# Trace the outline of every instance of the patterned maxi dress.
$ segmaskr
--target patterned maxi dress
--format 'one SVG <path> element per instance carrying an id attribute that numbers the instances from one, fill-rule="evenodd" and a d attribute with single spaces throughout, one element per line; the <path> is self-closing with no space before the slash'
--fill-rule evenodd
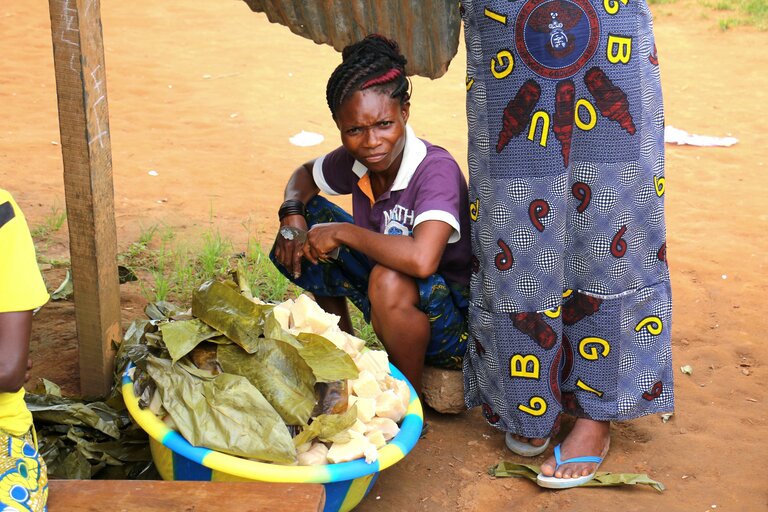
<path id="1" fill-rule="evenodd" d="M 464 364 L 466 402 L 469 407 L 482 406 L 487 422 L 501 429 L 533 437 L 547 437 L 555 431 L 561 412 L 599 420 L 621 420 L 674 409 L 670 338 L 671 304 L 663 203 L 665 191 L 663 133 L 664 120 L 658 65 L 650 12 L 644 0 L 464 0 L 461 5 L 467 48 L 467 104 L 473 259 L 470 312 L 470 344 Z"/>

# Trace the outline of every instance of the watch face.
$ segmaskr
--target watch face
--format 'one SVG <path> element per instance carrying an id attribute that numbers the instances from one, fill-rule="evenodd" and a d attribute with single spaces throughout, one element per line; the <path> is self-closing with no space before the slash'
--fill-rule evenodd
<path id="1" fill-rule="evenodd" d="M 282 226 L 279 231 L 280 235 L 285 239 L 291 241 L 295 241 L 299 243 L 302 243 L 306 241 L 306 231 L 294 227 L 288 226 Z"/>
<path id="2" fill-rule="evenodd" d="M 280 232 L 281 236 L 287 240 L 293 240 L 295 235 L 294 231 L 288 227 L 284 226 L 280 228 Z"/>

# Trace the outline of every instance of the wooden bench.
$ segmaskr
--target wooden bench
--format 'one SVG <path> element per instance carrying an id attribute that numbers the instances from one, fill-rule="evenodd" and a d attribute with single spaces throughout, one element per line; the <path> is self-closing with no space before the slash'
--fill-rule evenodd
<path id="1" fill-rule="evenodd" d="M 49 480 L 48 508 L 50 512 L 178 512 L 215 512 L 220 511 L 263 512 L 322 512 L 325 502 L 325 490 L 321 484 L 303 484 L 252 482 L 226 482 L 131 480 Z"/>

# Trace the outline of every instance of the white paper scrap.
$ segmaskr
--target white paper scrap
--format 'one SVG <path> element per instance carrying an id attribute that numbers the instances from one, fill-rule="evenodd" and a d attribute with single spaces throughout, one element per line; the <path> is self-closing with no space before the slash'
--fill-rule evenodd
<path id="1" fill-rule="evenodd" d="M 323 142 L 324 138 L 323 135 L 313 132 L 309 132 L 302 130 L 301 132 L 289 138 L 290 143 L 296 146 L 303 147 L 307 147 L 317 145 Z"/>
<path id="2" fill-rule="evenodd" d="M 706 147 L 728 147 L 737 143 L 738 139 L 734 137 L 717 137 L 691 134 L 681 129 L 666 125 L 665 130 L 664 139 L 666 143 L 681 145 L 688 145 Z"/>

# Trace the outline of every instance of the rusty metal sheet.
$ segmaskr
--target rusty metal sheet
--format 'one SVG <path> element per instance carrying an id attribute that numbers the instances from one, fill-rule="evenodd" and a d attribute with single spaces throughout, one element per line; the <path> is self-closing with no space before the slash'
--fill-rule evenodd
<path id="1" fill-rule="evenodd" d="M 329 44 L 339 51 L 371 33 L 378 33 L 397 41 L 408 63 L 405 71 L 409 73 L 437 79 L 447 71 L 450 61 L 456 54 L 459 41 L 460 24 L 459 1 L 453 0 L 244 0 L 252 11 L 265 13 L 269 21 L 287 26 L 290 30 L 319 44 Z"/>

